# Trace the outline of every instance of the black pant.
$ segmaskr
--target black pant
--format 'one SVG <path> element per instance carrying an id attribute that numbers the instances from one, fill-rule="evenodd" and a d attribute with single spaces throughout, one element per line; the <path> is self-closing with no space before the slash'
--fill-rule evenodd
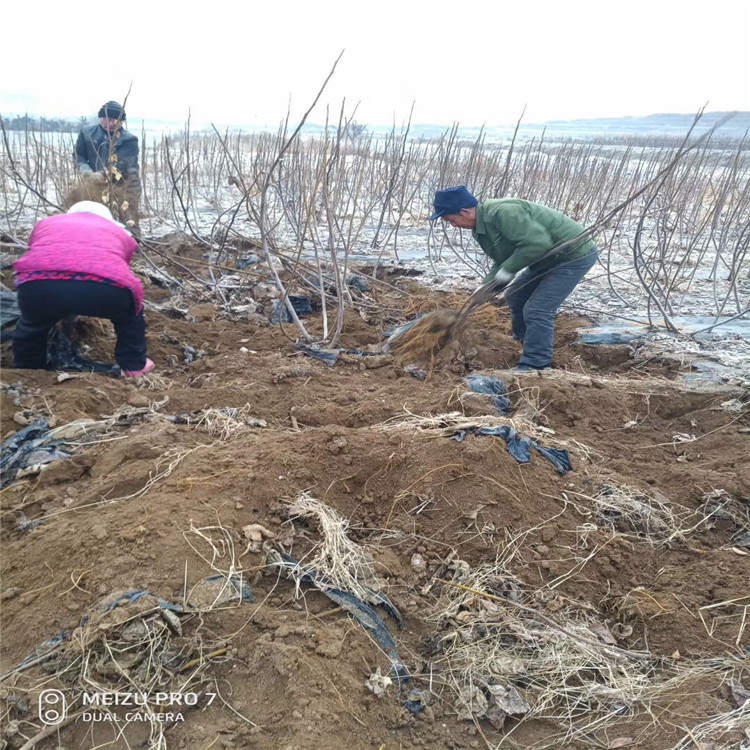
<path id="1" fill-rule="evenodd" d="M 60 320 L 68 316 L 77 315 L 106 318 L 113 322 L 117 338 L 114 358 L 123 370 L 139 370 L 146 366 L 145 320 L 142 311 L 136 315 L 133 297 L 129 289 L 94 281 L 62 280 L 40 280 L 23 283 L 18 288 L 17 299 L 22 315 L 13 334 L 13 347 L 15 367 L 21 369 L 45 369 L 47 365 L 47 342 L 49 331 Z"/>

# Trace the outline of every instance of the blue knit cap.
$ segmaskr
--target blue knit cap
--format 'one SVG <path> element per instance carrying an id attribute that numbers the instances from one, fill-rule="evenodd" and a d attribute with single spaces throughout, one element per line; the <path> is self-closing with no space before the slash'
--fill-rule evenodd
<path id="1" fill-rule="evenodd" d="M 478 205 L 478 201 L 475 196 L 471 194 L 465 186 L 463 185 L 436 191 L 434 199 L 434 213 L 430 216 L 430 220 L 433 221 L 443 216 L 458 213 L 465 208 L 470 208 Z"/>

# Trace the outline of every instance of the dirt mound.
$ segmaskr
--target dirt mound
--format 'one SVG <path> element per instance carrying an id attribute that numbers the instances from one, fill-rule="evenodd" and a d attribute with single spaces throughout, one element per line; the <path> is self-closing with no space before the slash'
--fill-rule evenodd
<path id="1" fill-rule="evenodd" d="M 171 687 L 179 674 L 199 698 L 179 719 L 127 723 L 80 713 L 60 732 L 66 747 L 110 747 L 405 748 L 495 747 L 505 739 L 513 747 L 590 747 L 671 748 L 700 722 L 736 709 L 728 679 L 749 682 L 738 656 L 745 649 L 750 559 L 741 537 L 750 484 L 747 413 L 725 407 L 738 393 L 694 391 L 634 363 L 625 350 L 576 346 L 575 331 L 586 319 L 562 317 L 557 325 L 556 371 L 509 373 L 519 354 L 504 311 L 486 307 L 472 319 L 451 361 L 408 362 L 391 356 L 342 355 L 331 367 L 294 349 L 287 326 L 269 325 L 261 305 L 255 318 L 233 319 L 225 307 L 187 303 L 152 285 L 147 296 L 157 306 L 169 301 L 180 313 L 148 309 L 148 338 L 157 373 L 135 382 L 82 373 L 60 380 L 56 373 L 3 370 L 2 436 L 44 415 L 55 427 L 86 419 L 87 428 L 66 445 L 74 455 L 11 483 L 2 493 L 2 671 L 10 670 L 48 638 L 65 632 L 87 647 L 31 666 L 6 678 L 1 687 L 7 747 L 17 748 L 44 731 L 35 708 L 40 687 L 59 688 L 71 696 L 139 679 L 127 624 L 139 623 L 160 663 L 146 675 Z M 288 502 L 307 491 L 348 522 L 348 538 L 370 554 L 378 586 L 403 615 L 402 628 L 378 606 L 412 680 L 399 691 L 386 647 L 346 609 L 338 609 L 315 582 L 296 582 L 268 563 L 268 546 L 305 560 L 322 538 L 318 525 L 289 515 Z M 341 346 L 361 350 L 381 345 L 386 327 L 453 301 L 401 279 L 404 295 L 381 296 L 376 314 L 348 312 Z M 117 592 L 145 591 L 181 607 L 208 577 L 240 575 L 252 590 L 253 602 L 232 598 L 199 614 L 162 615 L 156 597 L 137 611 L 124 606 L 102 614 L 101 601 Z M 470 434 L 469 427 L 492 422 L 511 425 L 540 444 L 569 450 L 574 470 L 563 476 L 537 451 L 528 463 L 517 463 L 502 438 Z M 514 666 L 503 680 L 479 669 L 463 645 L 487 642 L 500 625 L 505 629 L 497 642 Z M 504 379 L 513 408 L 507 416 L 497 415 L 491 397 L 469 392 L 463 376 L 478 371 Z M 572 642 L 586 648 L 578 681 L 567 674 L 561 694 L 546 660 Z M 115 340 L 108 324 L 79 323 L 78 340 L 89 356 L 111 359 Z M 612 675 L 632 676 L 632 701 L 612 699 L 612 691 L 628 692 Z M 380 698 L 365 683 L 378 672 L 392 681 Z M 94 635 L 81 622 L 94 610 L 103 621 Z M 724 742 L 737 742 L 736 724 L 726 721 Z M 35 747 L 57 747 L 56 734 L 47 733 Z M 500 680 L 505 698 L 488 709 Z M 647 667 L 622 654 L 647 653 Z"/>

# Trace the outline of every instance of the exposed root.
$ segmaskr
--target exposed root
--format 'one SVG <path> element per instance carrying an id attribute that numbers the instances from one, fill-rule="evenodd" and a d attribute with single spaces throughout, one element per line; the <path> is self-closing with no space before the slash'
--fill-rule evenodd
<path id="1" fill-rule="evenodd" d="M 457 310 L 438 310 L 425 314 L 405 330 L 399 329 L 387 340 L 387 351 L 400 358 L 422 359 L 434 357 L 449 346 L 460 334 L 464 327 L 466 321 Z"/>
<path id="2" fill-rule="evenodd" d="M 149 479 L 141 489 L 129 495 L 115 498 L 106 498 L 101 502 L 110 503 L 131 500 L 142 496 L 149 492 L 152 487 L 160 481 L 169 477 L 181 462 L 189 455 L 208 446 L 204 444 L 200 444 L 192 448 L 186 449 L 173 448 L 167 451 L 156 460 L 154 471 L 149 475 Z"/>

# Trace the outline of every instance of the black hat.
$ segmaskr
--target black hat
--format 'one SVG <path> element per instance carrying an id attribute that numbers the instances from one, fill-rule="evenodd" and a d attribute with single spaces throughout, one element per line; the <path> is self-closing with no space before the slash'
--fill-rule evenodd
<path id="1" fill-rule="evenodd" d="M 478 205 L 478 201 L 475 196 L 471 194 L 465 186 L 463 185 L 436 191 L 434 201 L 434 213 L 430 216 L 430 220 L 433 221 L 443 216 L 458 213 L 465 208 L 470 208 Z"/>
<path id="2" fill-rule="evenodd" d="M 123 120 L 126 116 L 125 111 L 122 105 L 115 101 L 109 101 L 103 104 L 98 113 L 98 117 L 102 118 L 105 117 L 118 120 Z"/>

